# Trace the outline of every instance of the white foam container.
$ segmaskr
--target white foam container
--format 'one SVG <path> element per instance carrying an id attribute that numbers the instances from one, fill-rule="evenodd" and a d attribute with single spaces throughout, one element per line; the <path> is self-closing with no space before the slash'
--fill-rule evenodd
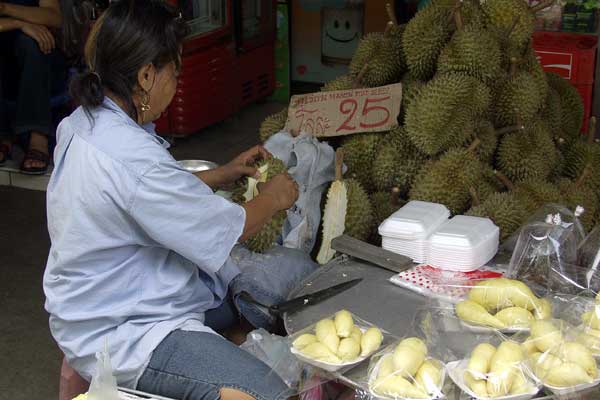
<path id="1" fill-rule="evenodd" d="M 425 239 L 429 234 L 435 230 L 449 218 L 450 214 L 449 210 L 443 205 L 439 204 L 419 201 L 411 201 L 404 206 L 389 217 L 378 227 L 379 234 L 383 237 L 387 237 L 406 240 Z"/>

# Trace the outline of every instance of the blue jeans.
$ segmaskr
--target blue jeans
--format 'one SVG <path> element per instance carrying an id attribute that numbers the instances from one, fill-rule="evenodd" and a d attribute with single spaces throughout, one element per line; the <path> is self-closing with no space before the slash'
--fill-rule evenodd
<path id="1" fill-rule="evenodd" d="M 163 340 L 155 350 L 149 364 L 138 383 L 137 389 L 142 391 L 180 400 L 215 400 L 220 398 L 220 389 L 225 388 L 235 389 L 250 395 L 258 400 L 284 400 L 291 396 L 291 392 L 278 375 L 258 359 L 221 337 L 211 333 L 176 330 Z"/>

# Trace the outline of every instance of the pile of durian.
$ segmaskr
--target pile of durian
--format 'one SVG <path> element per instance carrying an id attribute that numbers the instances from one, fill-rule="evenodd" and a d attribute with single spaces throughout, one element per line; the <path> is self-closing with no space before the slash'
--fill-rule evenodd
<path id="1" fill-rule="evenodd" d="M 380 347 L 383 340 L 383 334 L 378 328 L 373 327 L 363 330 L 355 324 L 351 313 L 345 309 L 335 313 L 334 319 L 322 319 L 315 325 L 314 333 L 305 333 L 294 339 L 291 346 L 301 354 L 311 359 L 331 364 L 340 364 L 351 363 L 370 355 Z"/>
<path id="2" fill-rule="evenodd" d="M 405 25 L 398 25 L 390 11 L 390 20 L 384 32 L 366 34 L 360 43 L 349 67 L 349 73 L 326 84 L 321 90 L 326 91 L 385 85 L 399 82 L 403 83 L 403 100 L 397 127 L 388 132 L 359 134 L 343 137 L 340 144 L 348 170 L 345 179 L 351 179 L 348 196 L 371 200 L 346 212 L 345 230 L 358 239 L 378 242 L 376 231 L 380 223 L 407 200 L 421 200 L 445 204 L 452 213 L 488 217 L 500 227 L 502 241 L 515 232 L 530 214 L 548 202 L 560 203 L 574 210 L 580 204 L 585 210 L 581 220 L 588 230 L 600 222 L 600 145 L 593 137 L 595 126 L 586 140 L 580 133 L 584 113 L 581 99 L 576 89 L 559 76 L 542 70 L 531 44 L 535 13 L 554 2 L 547 0 L 531 9 L 525 0 L 434 0 Z M 266 119 L 260 129 L 260 138 L 265 140 L 285 127 L 286 109 Z"/>
<path id="3" fill-rule="evenodd" d="M 501 330 L 503 329 L 528 328 L 533 321 L 547 319 L 552 317 L 552 305 L 547 299 L 537 298 L 528 286 L 521 281 L 504 278 L 497 278 L 479 282 L 469 291 L 468 299 L 457 304 L 455 308 L 456 314 L 459 318 L 467 323 Z"/>

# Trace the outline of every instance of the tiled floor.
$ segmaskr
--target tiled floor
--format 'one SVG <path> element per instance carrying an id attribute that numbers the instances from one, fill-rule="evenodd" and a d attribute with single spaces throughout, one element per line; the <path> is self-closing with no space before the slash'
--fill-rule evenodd
<path id="1" fill-rule="evenodd" d="M 49 333 L 47 315 L 43 307 L 44 299 L 41 283 L 46 259 L 50 245 L 46 227 L 45 204 L 45 192 L 36 190 L 26 190 L 18 187 L 2 186 L 7 184 L 6 176 L 0 171 L 0 279 L 0 399 L 21 400 L 54 400 L 58 398 L 58 386 L 60 363 L 60 354 Z M 281 110 L 281 105 L 269 103 L 250 107 L 228 120 L 187 139 L 177 139 L 171 149 L 176 159 L 203 159 L 224 163 L 235 155 L 258 142 L 257 132 L 260 122 L 266 115 Z M 26 187 L 32 187 L 37 179 L 13 173 L 10 180 Z"/>

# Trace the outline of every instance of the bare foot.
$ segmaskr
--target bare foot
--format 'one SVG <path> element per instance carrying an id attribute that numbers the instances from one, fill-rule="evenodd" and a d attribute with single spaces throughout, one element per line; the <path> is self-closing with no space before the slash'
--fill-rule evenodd
<path id="1" fill-rule="evenodd" d="M 37 132 L 31 132 L 30 138 L 29 149 L 39 151 L 45 154 L 48 154 L 48 138 L 44 135 Z M 26 160 L 24 164 L 24 168 L 41 168 L 45 166 L 44 162 L 36 160 Z"/>

